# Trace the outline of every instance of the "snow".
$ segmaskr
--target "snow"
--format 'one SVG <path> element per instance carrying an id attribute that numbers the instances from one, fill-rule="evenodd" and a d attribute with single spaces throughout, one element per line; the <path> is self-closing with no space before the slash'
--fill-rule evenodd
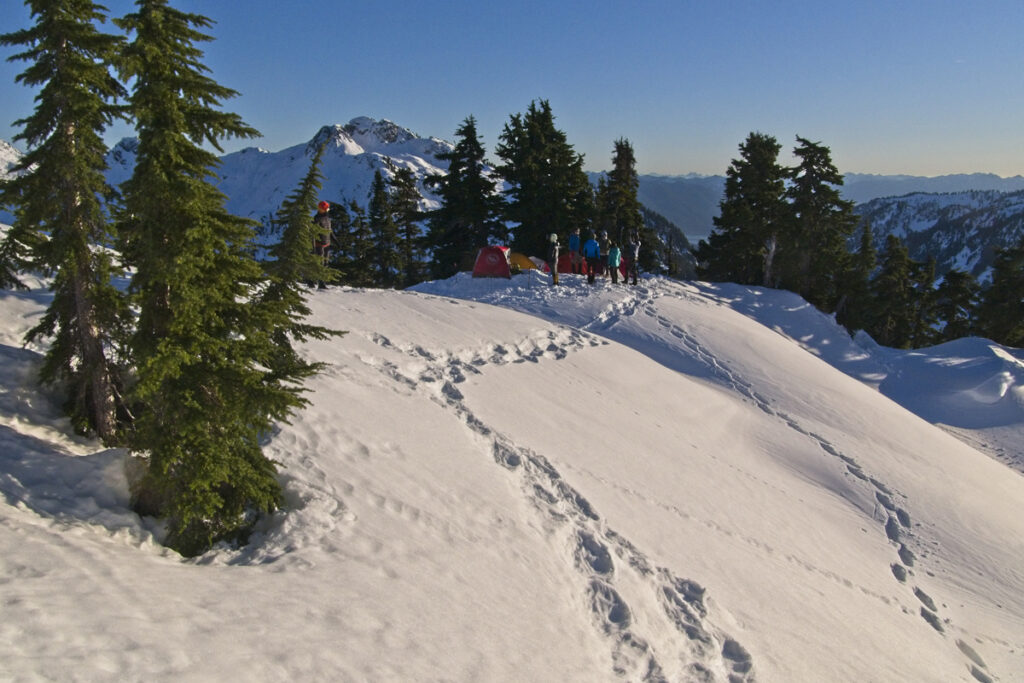
<path id="1" fill-rule="evenodd" d="M 404 292 L 337 288 L 310 294 L 316 322 L 349 331 L 346 337 L 303 347 L 329 367 L 310 383 L 313 404 L 270 438 L 265 452 L 280 463 L 288 507 L 263 523 L 249 546 L 185 560 L 160 546 L 161 525 L 129 512 L 123 453 L 71 435 L 53 397 L 33 385 L 40 349 L 21 347 L 21 337 L 48 305 L 43 281 L 28 293 L 0 291 L 0 680 L 670 681 L 939 681 L 1018 680 L 1024 668 L 1024 352 L 975 338 L 910 353 L 879 347 L 863 336 L 852 340 L 831 320 L 788 292 L 647 278 L 634 288 L 563 275 L 559 288 L 533 271 L 509 280 L 473 279 L 466 274 Z"/>

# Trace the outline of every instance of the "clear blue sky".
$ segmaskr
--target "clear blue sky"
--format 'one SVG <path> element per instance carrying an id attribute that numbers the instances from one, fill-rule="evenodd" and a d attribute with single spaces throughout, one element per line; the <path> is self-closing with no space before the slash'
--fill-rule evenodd
<path id="1" fill-rule="evenodd" d="M 389 119 L 421 135 L 453 139 L 455 129 L 471 113 L 490 155 L 506 121 L 537 98 L 550 100 L 557 123 L 592 171 L 608 168 L 614 141 L 622 136 L 632 142 L 640 173 L 724 173 L 749 131 L 773 134 L 782 144 L 786 164 L 797 134 L 829 146 L 840 172 L 931 174 L 990 172 L 1005 176 L 1024 174 L 1024 0 L 809 1 L 701 0 L 460 0 L 343 2 L 335 0 L 175 0 L 174 6 L 213 18 L 213 42 L 205 44 L 205 62 L 217 81 L 242 93 L 225 105 L 265 134 L 260 141 L 228 144 L 229 151 L 254 144 L 274 151 L 309 140 L 322 124 L 345 123 L 355 116 Z M 25 63 L 0 64 L 0 138 L 10 140 L 18 131 L 10 123 L 32 112 L 32 91 L 13 82 Z M 19 0 L 0 0 L 0 32 L 28 26 L 30 14 Z M 133 10 L 129 0 L 106 0 L 113 17 Z M 112 142 L 131 131 L 116 128 L 109 136 Z M 3 47 L 0 57 L 7 59 L 15 50 Z"/>

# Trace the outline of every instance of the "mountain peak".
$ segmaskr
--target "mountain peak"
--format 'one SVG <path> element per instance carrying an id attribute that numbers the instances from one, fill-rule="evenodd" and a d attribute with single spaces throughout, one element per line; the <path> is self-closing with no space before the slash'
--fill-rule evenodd
<path id="1" fill-rule="evenodd" d="M 387 148 L 422 139 L 417 134 L 386 119 L 380 121 L 364 116 L 351 119 L 348 124 L 336 124 L 323 126 L 308 144 L 311 150 L 325 144 L 329 147 L 341 149 L 344 154 L 355 155 L 367 152 L 387 154 Z"/>
<path id="2" fill-rule="evenodd" d="M 400 126 L 389 120 L 385 119 L 379 121 L 365 116 L 354 118 L 344 127 L 344 131 L 368 151 L 380 146 L 407 142 L 421 137 L 406 128 Z"/>

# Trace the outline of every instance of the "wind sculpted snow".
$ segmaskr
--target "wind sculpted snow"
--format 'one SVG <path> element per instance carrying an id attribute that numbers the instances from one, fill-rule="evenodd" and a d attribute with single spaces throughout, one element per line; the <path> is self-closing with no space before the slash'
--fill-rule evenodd
<path id="1" fill-rule="evenodd" d="M 1 293 L 0 450 L 0 679 L 611 681 L 1010 680 L 1024 668 L 1024 476 L 968 444 L 990 440 L 988 422 L 960 423 L 958 439 L 898 404 L 900 371 L 914 368 L 913 381 L 935 400 L 983 403 L 996 395 L 1004 444 L 1021 444 L 1019 351 L 975 341 L 913 357 L 851 341 L 830 321 L 787 293 L 649 278 L 636 287 L 589 286 L 573 275 L 557 288 L 533 273 L 508 280 L 476 280 L 462 275 L 408 292 L 332 289 L 311 296 L 316 323 L 350 331 L 342 340 L 308 343 L 306 352 L 330 366 L 310 384 L 312 405 L 268 439 L 267 455 L 280 462 L 288 508 L 265 522 L 244 549 L 219 548 L 189 562 L 162 548 L 160 524 L 129 512 L 121 455 L 75 437 L 31 377 L 39 356 L 15 341 L 46 305 L 46 292 Z M 963 361 L 984 346 L 1003 363 Z M 971 379 L 949 383 L 949 369 L 971 369 Z M 958 410 L 948 407 L 937 415 L 948 423 Z"/>

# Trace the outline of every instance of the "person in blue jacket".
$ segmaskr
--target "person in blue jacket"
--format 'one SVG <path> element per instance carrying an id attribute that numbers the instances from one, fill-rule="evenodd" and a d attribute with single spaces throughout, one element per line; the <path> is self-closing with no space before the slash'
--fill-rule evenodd
<path id="1" fill-rule="evenodd" d="M 580 229 L 578 227 L 573 229 L 568 241 L 568 246 L 570 253 L 571 272 L 574 274 L 582 274 L 582 258 L 580 253 L 581 245 Z"/>
<path id="2" fill-rule="evenodd" d="M 596 233 L 592 233 L 591 237 L 583 245 L 582 250 L 582 254 L 586 262 L 586 272 L 589 284 L 593 284 L 601 263 L 600 258 L 600 247 L 596 237 Z"/>

